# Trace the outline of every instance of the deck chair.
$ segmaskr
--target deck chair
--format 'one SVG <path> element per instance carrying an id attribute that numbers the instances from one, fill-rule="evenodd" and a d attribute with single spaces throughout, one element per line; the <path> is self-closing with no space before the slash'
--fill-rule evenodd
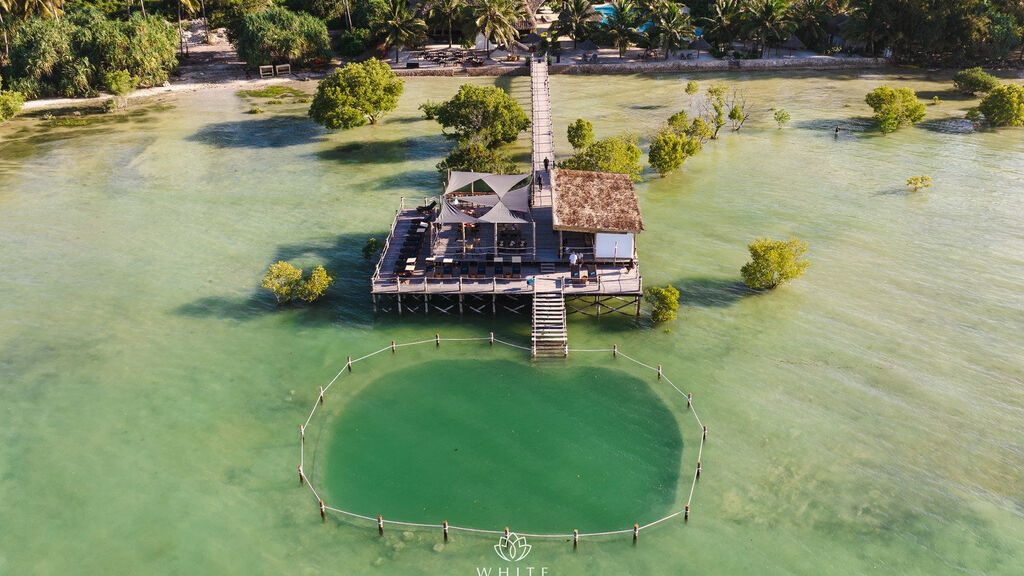
<path id="1" fill-rule="evenodd" d="M 522 278 L 522 268 L 520 263 L 512 263 L 512 278 Z"/>

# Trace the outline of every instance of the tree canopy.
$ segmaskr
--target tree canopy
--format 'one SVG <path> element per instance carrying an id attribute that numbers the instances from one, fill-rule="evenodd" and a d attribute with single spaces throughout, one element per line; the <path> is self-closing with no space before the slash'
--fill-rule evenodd
<path id="1" fill-rule="evenodd" d="M 635 181 L 639 181 L 642 168 L 639 163 L 641 153 L 636 136 L 630 135 L 615 136 L 596 141 L 589 146 L 585 150 L 579 151 L 572 157 L 560 163 L 560 167 L 568 169 L 605 172 L 628 174 Z"/>
<path id="2" fill-rule="evenodd" d="M 237 48 L 239 57 L 251 67 L 287 62 L 302 66 L 307 66 L 327 61 L 331 58 L 330 43 L 326 26 L 322 21 L 306 13 L 296 13 L 279 6 L 272 5 L 264 10 L 246 14 L 238 21 L 237 28 L 230 31 Z"/>
<path id="3" fill-rule="evenodd" d="M 953 83 L 957 90 L 966 94 L 973 95 L 979 93 L 987 93 L 999 85 L 999 80 L 994 76 L 985 72 L 979 67 L 974 67 L 957 72 L 953 78 Z"/>
<path id="4" fill-rule="evenodd" d="M 664 287 L 651 286 L 645 290 L 645 298 L 652 303 L 652 310 L 651 314 L 652 320 L 656 323 L 661 323 L 674 320 L 678 317 L 679 301 L 680 292 L 672 285 L 668 285 Z"/>
<path id="5" fill-rule="evenodd" d="M 989 93 L 981 102 L 978 108 L 988 122 L 994 126 L 1024 126 L 1024 86 L 1013 84 L 1004 84 L 992 89 Z"/>
<path id="6" fill-rule="evenodd" d="M 568 139 L 573 148 L 577 150 L 585 149 L 594 142 L 593 124 L 585 119 L 579 118 L 568 126 L 567 133 Z"/>
<path id="7" fill-rule="evenodd" d="M 866 95 L 865 100 L 874 111 L 874 117 L 883 135 L 891 132 L 902 126 L 908 126 L 920 121 L 924 118 L 926 109 L 925 105 L 917 99 L 916 93 L 910 88 L 892 88 L 884 84 Z"/>
<path id="8" fill-rule="evenodd" d="M 436 120 L 446 130 L 450 129 L 460 141 L 474 141 L 490 147 L 514 142 L 520 133 L 530 126 L 529 118 L 519 103 L 500 88 L 491 86 L 479 86 L 472 84 L 463 84 L 453 98 L 440 104 L 428 103 L 421 106 L 427 118 Z"/>
<path id="9" fill-rule="evenodd" d="M 444 160 L 437 164 L 437 168 L 440 174 L 445 175 L 449 170 L 456 171 L 467 171 L 498 174 L 510 174 L 518 172 L 518 167 L 513 161 L 497 149 L 489 148 L 478 142 L 461 142 L 453 149 Z"/>
<path id="10" fill-rule="evenodd" d="M 757 239 L 748 246 L 751 257 L 751 261 L 744 265 L 741 270 L 743 281 L 751 288 L 758 290 L 773 289 L 802 275 L 810 263 L 804 259 L 808 246 L 806 242 L 802 242 L 796 238 L 792 238 L 787 241 L 776 240 L 766 237 Z"/>
<path id="11" fill-rule="evenodd" d="M 369 123 L 374 124 L 385 114 L 395 109 L 404 89 L 404 81 L 396 76 L 393 70 L 385 63 L 374 58 L 360 63 L 350 63 L 321 80 L 308 113 L 313 120 L 329 129 L 348 129 Z"/>

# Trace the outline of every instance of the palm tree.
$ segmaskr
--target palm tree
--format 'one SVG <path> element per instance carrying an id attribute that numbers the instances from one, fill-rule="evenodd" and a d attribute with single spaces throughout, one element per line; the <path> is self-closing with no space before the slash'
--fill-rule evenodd
<path id="1" fill-rule="evenodd" d="M 489 43 L 492 39 L 498 44 L 510 45 L 520 37 L 515 26 L 517 22 L 524 17 L 524 5 L 518 0 L 481 0 L 474 8 L 476 28 L 485 36 L 485 50 L 489 53 Z"/>
<path id="2" fill-rule="evenodd" d="M 573 40 L 573 49 L 576 49 L 578 40 L 587 36 L 588 23 L 601 21 L 601 16 L 593 7 L 591 0 L 568 0 L 563 6 L 554 25 L 554 39 L 563 34 L 569 35 Z"/>
<path id="3" fill-rule="evenodd" d="M 829 0 L 800 0 L 791 6 L 792 19 L 797 33 L 803 41 L 813 48 L 820 48 L 827 37 L 827 21 L 836 13 L 830 6 Z"/>
<path id="4" fill-rule="evenodd" d="M 445 24 L 448 33 L 449 45 L 450 49 L 453 44 L 453 29 L 455 25 L 461 18 L 463 9 L 465 5 L 464 0 L 433 0 L 430 5 L 428 14 L 432 21 Z"/>
<path id="5" fill-rule="evenodd" d="M 753 23 L 762 44 L 762 55 L 772 39 L 779 39 L 791 29 L 793 23 L 789 18 L 789 6 L 785 0 L 760 0 L 754 4 L 752 11 Z"/>
<path id="6" fill-rule="evenodd" d="M 9 42 L 5 22 L 2 15 L 5 13 L 11 14 L 12 5 L 10 0 L 0 0 L 0 31 L 3 35 L 4 47 L 4 58 L 0 62 L 1 63 L 6 61 L 9 57 Z"/>
<path id="7" fill-rule="evenodd" d="M 705 35 L 713 35 L 716 41 L 728 43 L 733 40 L 740 23 L 743 10 L 740 0 L 716 0 L 710 8 L 710 15 L 703 19 L 708 29 Z"/>
<path id="8" fill-rule="evenodd" d="M 608 14 L 602 25 L 610 38 L 619 51 L 620 59 L 624 57 L 629 45 L 634 42 L 638 34 L 637 29 L 640 23 L 640 14 L 632 0 L 614 0 L 611 4 L 612 12 Z"/>
<path id="9" fill-rule="evenodd" d="M 657 28 L 659 33 L 661 46 L 667 61 L 670 51 L 676 50 L 683 47 L 687 39 L 695 37 L 695 29 L 689 14 L 683 13 L 678 4 L 663 0 L 656 8 L 653 14 L 653 25 L 649 28 Z"/>
<path id="10" fill-rule="evenodd" d="M 424 21 L 416 16 L 406 8 L 405 0 L 389 0 L 384 41 L 385 50 L 390 47 L 395 47 L 395 62 L 399 62 L 399 51 L 409 44 L 420 41 L 425 34 L 427 27 Z"/>
<path id="11" fill-rule="evenodd" d="M 188 13 L 194 13 L 196 9 L 194 0 L 177 0 L 177 23 L 179 35 L 179 54 L 188 54 L 188 47 L 185 41 L 182 26 L 182 10 L 183 6 Z"/>

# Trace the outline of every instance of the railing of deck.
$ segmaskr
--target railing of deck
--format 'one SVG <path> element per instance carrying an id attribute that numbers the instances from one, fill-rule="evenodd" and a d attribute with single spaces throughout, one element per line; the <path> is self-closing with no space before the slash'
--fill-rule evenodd
<path id="1" fill-rule="evenodd" d="M 400 208 L 396 212 L 383 248 L 379 258 L 372 278 L 372 282 L 380 281 L 380 271 L 389 248 L 391 239 L 393 238 L 399 217 L 401 213 L 405 208 L 405 197 L 403 196 L 400 201 Z"/>

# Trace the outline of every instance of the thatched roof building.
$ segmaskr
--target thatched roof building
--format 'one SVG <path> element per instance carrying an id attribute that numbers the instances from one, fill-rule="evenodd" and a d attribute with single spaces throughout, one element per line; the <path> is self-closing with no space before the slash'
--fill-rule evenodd
<path id="1" fill-rule="evenodd" d="M 625 174 L 556 169 L 552 170 L 557 192 L 554 202 L 553 225 L 555 230 L 595 233 L 639 233 L 644 229 L 637 196 L 630 176 Z"/>

